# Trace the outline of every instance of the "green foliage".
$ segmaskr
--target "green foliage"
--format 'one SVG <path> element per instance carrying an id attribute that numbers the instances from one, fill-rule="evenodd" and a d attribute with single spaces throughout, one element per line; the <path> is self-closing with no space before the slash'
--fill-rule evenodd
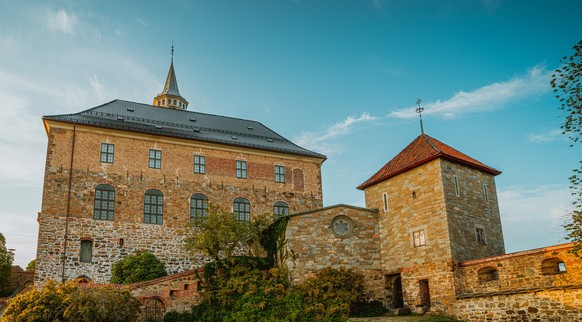
<path id="1" fill-rule="evenodd" d="M 337 270 L 329 268 L 322 270 L 314 277 L 291 289 L 289 283 L 288 274 L 284 269 L 274 268 L 266 270 L 264 260 L 242 257 L 244 258 L 230 258 L 217 264 L 212 262 L 206 269 L 209 276 L 205 276 L 206 289 L 201 304 L 193 307 L 192 311 L 183 313 L 170 312 L 165 317 L 165 321 L 306 321 L 346 321 L 350 312 L 350 307 L 362 304 L 363 276 L 348 270 Z"/>
<path id="2" fill-rule="evenodd" d="M 233 256 L 236 251 L 241 254 L 247 254 L 259 255 L 262 249 L 258 243 L 262 233 L 267 227 L 269 222 L 266 216 L 264 215 L 254 217 L 250 222 L 244 222 L 236 220 L 233 214 L 210 204 L 207 218 L 198 218 L 192 222 L 186 234 L 185 245 L 186 250 L 193 256 L 201 251 L 214 260 L 217 261 Z"/>
<path id="3" fill-rule="evenodd" d="M 112 265 L 112 274 L 111 283 L 122 284 L 130 284 L 162 277 L 167 275 L 164 263 L 159 260 L 154 254 L 146 250 L 142 250 L 134 253 L 121 260 L 118 261 Z"/>
<path id="4" fill-rule="evenodd" d="M 560 101 L 561 105 L 560 109 L 565 113 L 565 122 L 561 127 L 573 142 L 579 142 L 582 132 L 582 40 L 573 46 L 574 54 L 568 57 L 564 56 L 561 60 L 562 65 L 552 74 L 550 83 L 553 89 L 556 98 Z"/>
<path id="5" fill-rule="evenodd" d="M 7 308 L 2 317 L 2 321 L 27 321 L 31 322 L 52 321 L 64 321 L 79 322 L 84 321 L 107 322 L 135 321 L 140 311 L 140 302 L 131 296 L 129 290 L 119 290 L 108 288 L 93 288 L 81 287 L 72 280 L 61 285 L 49 280 L 42 289 L 34 289 L 21 294 L 10 300 Z"/>
<path id="6" fill-rule="evenodd" d="M 562 64 L 552 75 L 550 83 L 557 99 L 561 102 L 560 108 L 563 112 L 565 116 L 565 120 L 561 127 L 564 135 L 566 133 L 573 143 L 579 142 L 582 132 L 582 40 L 573 46 L 574 54 L 570 56 L 564 56 L 560 61 Z M 573 208 L 570 219 L 564 226 L 566 233 L 566 238 L 575 242 L 573 252 L 579 255 L 582 251 L 582 160 L 579 168 L 573 170 L 573 175 L 569 178 L 571 192 L 574 197 Z"/>
<path id="7" fill-rule="evenodd" d="M 36 267 L 36 259 L 32 259 L 34 260 L 31 260 L 28 264 L 26 268 L 26 271 L 30 272 L 34 272 Z"/>
<path id="8" fill-rule="evenodd" d="M 284 260 L 286 256 L 285 251 L 286 240 L 285 239 L 285 233 L 287 224 L 290 218 L 285 216 L 278 219 L 266 228 L 262 233 L 259 241 L 261 245 L 267 253 L 267 257 L 274 263 Z"/>
<path id="9" fill-rule="evenodd" d="M 0 291 L 5 290 L 10 283 L 10 279 L 13 259 L 15 258 L 13 252 L 6 248 L 6 240 L 4 236 L 0 233 Z"/>

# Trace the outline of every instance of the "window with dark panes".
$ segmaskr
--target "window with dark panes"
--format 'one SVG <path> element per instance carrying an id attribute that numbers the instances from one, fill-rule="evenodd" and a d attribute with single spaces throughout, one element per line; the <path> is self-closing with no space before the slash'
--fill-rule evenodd
<path id="1" fill-rule="evenodd" d="M 149 168 L 160 169 L 161 169 L 162 155 L 162 151 L 158 150 L 150 149 L 149 152 Z"/>
<path id="2" fill-rule="evenodd" d="M 100 184 L 95 188 L 94 209 L 94 219 L 103 220 L 114 220 L 115 193 L 114 187 L 104 184 Z"/>
<path id="3" fill-rule="evenodd" d="M 241 221 L 249 222 L 250 220 L 250 203 L 247 199 L 243 198 L 237 198 L 234 202 L 233 209 L 234 215 L 236 220 Z"/>
<path id="4" fill-rule="evenodd" d="M 199 155 L 194 155 L 194 173 L 197 173 L 204 174 L 206 170 L 206 163 L 205 156 Z"/>
<path id="5" fill-rule="evenodd" d="M 274 215 L 275 219 L 276 219 L 283 215 L 287 215 L 289 212 L 289 208 L 288 204 L 282 201 L 278 201 L 274 203 L 273 211 Z"/>
<path id="6" fill-rule="evenodd" d="M 163 194 L 158 190 L 152 189 L 145 192 L 144 198 L 144 223 L 155 224 L 162 224 L 163 220 Z"/>
<path id="7" fill-rule="evenodd" d="M 113 163 L 114 159 L 114 144 L 103 143 L 101 144 L 100 157 L 100 162 L 105 163 Z"/>
<path id="8" fill-rule="evenodd" d="M 195 194 L 191 196 L 190 203 L 190 214 L 191 222 L 197 219 L 208 218 L 208 199 L 205 195 L 201 194 Z"/>
<path id="9" fill-rule="evenodd" d="M 92 241 L 88 240 L 83 240 L 82 242 L 81 240 L 80 260 L 82 262 L 90 263 L 92 260 Z"/>
<path id="10" fill-rule="evenodd" d="M 236 160 L 236 177 L 239 178 L 247 178 L 247 162 L 242 160 Z"/>
<path id="11" fill-rule="evenodd" d="M 275 182 L 283 183 L 286 181 L 285 174 L 285 167 L 280 165 L 275 165 L 274 168 L 275 178 Z"/>

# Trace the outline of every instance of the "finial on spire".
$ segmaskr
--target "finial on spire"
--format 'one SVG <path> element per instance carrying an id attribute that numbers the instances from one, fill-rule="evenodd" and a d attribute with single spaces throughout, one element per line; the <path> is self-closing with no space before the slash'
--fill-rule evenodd
<path id="1" fill-rule="evenodd" d="M 171 63 L 173 64 L 174 48 L 174 44 L 172 40 L 171 55 Z"/>
<path id="2" fill-rule="evenodd" d="M 420 120 L 421 134 L 424 134 L 424 132 L 422 118 L 422 113 L 424 110 L 423 106 L 422 108 L 421 105 L 422 99 L 418 98 L 418 99 L 416 102 L 416 103 L 418 106 L 416 109 L 416 111 L 419 115 Z"/>

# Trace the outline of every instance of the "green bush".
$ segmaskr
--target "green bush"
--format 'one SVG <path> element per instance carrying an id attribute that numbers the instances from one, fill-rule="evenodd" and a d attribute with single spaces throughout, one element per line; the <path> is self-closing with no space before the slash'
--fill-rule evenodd
<path id="1" fill-rule="evenodd" d="M 146 250 L 142 250 L 134 253 L 121 260 L 115 262 L 112 266 L 112 277 L 110 281 L 111 283 L 120 284 L 130 284 L 162 277 L 167 275 L 164 263 L 159 260 L 154 254 Z"/>

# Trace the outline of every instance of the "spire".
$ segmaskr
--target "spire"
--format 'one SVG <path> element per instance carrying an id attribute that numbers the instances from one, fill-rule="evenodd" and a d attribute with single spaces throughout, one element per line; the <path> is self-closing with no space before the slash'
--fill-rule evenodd
<path id="1" fill-rule="evenodd" d="M 170 66 L 164 87 L 163 91 L 154 98 L 154 105 L 162 107 L 178 109 L 186 109 L 188 105 L 187 100 L 180 95 L 176 78 L 173 64 L 174 50 L 174 46 L 172 41 L 171 54 L 171 62 Z"/>
<path id="2" fill-rule="evenodd" d="M 422 108 L 421 105 L 422 99 L 418 98 L 417 102 L 415 103 L 419 106 L 416 108 L 416 112 L 419 114 L 420 122 L 421 134 L 424 135 L 424 132 L 422 118 L 422 113 L 424 110 L 423 106 Z"/>

